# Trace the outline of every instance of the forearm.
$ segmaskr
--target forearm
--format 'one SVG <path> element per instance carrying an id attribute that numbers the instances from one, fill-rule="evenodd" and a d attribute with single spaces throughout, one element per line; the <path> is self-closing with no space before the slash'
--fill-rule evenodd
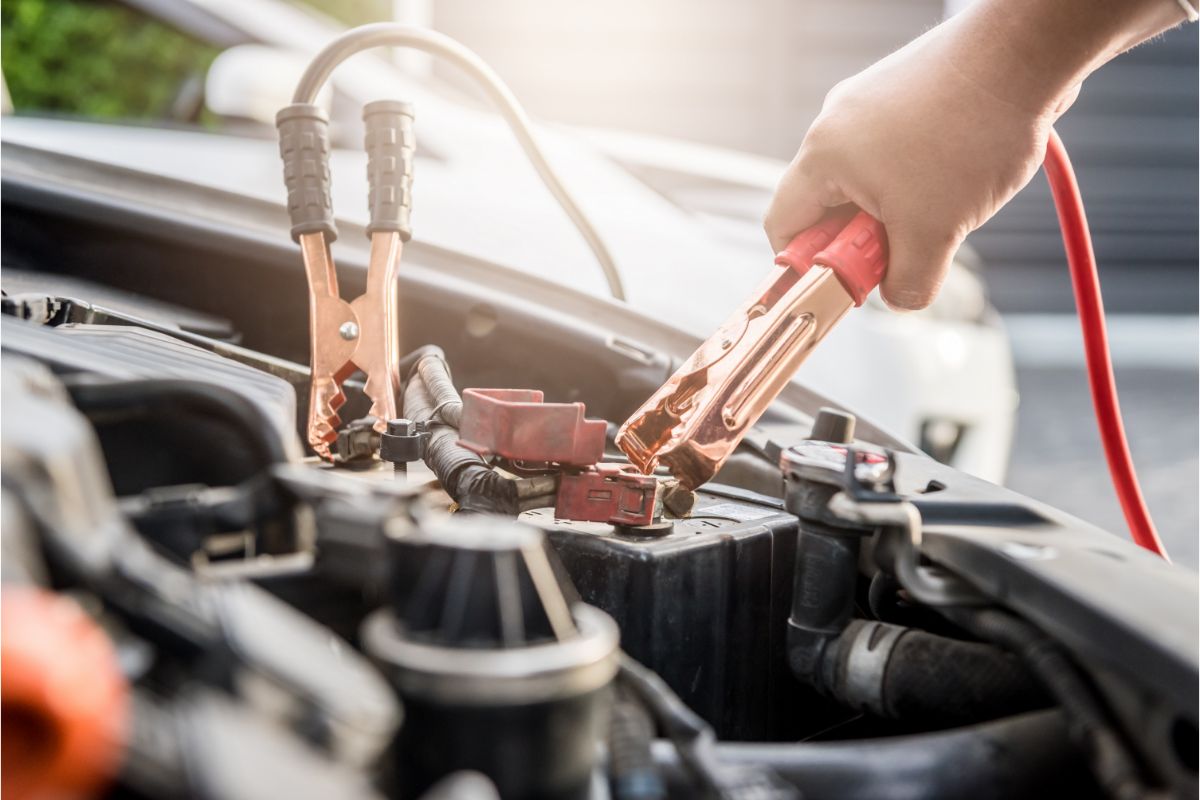
<path id="1" fill-rule="evenodd" d="M 1117 55 L 1186 20 L 1182 7 L 1172 0 L 981 0 L 945 24 L 959 29 L 954 36 L 946 37 L 946 57 L 955 69 L 1005 101 L 1032 110 L 1053 110 L 1093 71 Z"/>
<path id="2" fill-rule="evenodd" d="M 1069 106 L 1086 76 L 1117 55 L 1188 18 L 1177 0 L 977 0 L 970 7 L 884 59 L 834 87 L 783 176 L 763 223 L 773 248 L 780 250 L 799 232 L 819 221 L 830 206 L 853 202 L 885 225 L 890 249 L 888 271 L 879 289 L 885 301 L 896 308 L 919 309 L 931 303 L 964 236 L 984 224 L 1035 175 L 1044 157 L 1052 125 Z"/>

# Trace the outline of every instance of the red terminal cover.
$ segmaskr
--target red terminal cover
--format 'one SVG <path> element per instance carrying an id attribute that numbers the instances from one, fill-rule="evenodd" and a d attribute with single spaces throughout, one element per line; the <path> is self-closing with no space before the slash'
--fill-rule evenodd
<path id="1" fill-rule="evenodd" d="M 831 210 L 820 222 L 797 235 L 775 258 L 776 265 L 786 266 L 802 274 L 814 264 L 820 264 L 832 269 L 857 306 L 861 306 L 869 294 L 882 280 L 886 272 L 888 255 L 887 237 L 883 224 L 865 212 L 857 211 L 854 206 L 848 205 Z"/>
<path id="2" fill-rule="evenodd" d="M 657 501 L 658 483 L 655 477 L 639 474 L 632 465 L 600 463 L 577 473 L 567 472 L 561 476 L 556 501 L 555 518 L 562 519 L 634 526 L 652 525 L 659 510 Z"/>
<path id="3" fill-rule="evenodd" d="M 462 446 L 483 456 L 499 456 L 513 461 L 585 466 L 599 462 L 603 456 L 607 424 L 602 420 L 585 420 L 585 406 L 581 403 L 545 403 L 540 390 L 470 388 L 463 391 L 463 410 L 458 439 Z"/>

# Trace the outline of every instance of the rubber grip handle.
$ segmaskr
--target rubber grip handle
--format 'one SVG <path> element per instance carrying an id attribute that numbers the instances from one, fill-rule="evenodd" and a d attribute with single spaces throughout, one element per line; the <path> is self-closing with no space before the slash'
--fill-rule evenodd
<path id="1" fill-rule="evenodd" d="M 802 274 L 808 271 L 813 264 L 816 255 L 832 243 L 853 216 L 856 210 L 853 206 L 845 205 L 831 209 L 819 222 L 796 235 L 783 250 L 776 254 L 775 263 L 780 266 L 786 266 Z"/>
<path id="2" fill-rule="evenodd" d="M 367 104 L 363 110 L 365 129 L 365 148 L 367 153 L 368 201 L 370 212 L 370 221 L 366 229 L 368 236 L 376 232 L 399 232 L 402 241 L 407 242 L 411 237 L 412 178 L 415 141 L 413 130 L 413 110 L 410 104 L 398 101 L 382 100 Z"/>
<path id="3" fill-rule="evenodd" d="M 330 242 L 338 237 L 332 210 L 329 158 L 330 148 L 327 116 L 320 107 L 308 104 L 292 104 L 279 111 L 276 118 L 281 158 L 284 164 L 284 178 L 287 191 L 287 208 L 292 222 L 291 235 L 297 242 L 302 234 L 321 232 Z"/>
<path id="4" fill-rule="evenodd" d="M 861 306 L 871 291 L 880 284 L 886 272 L 888 261 L 888 240 L 883 224 L 865 212 L 859 211 L 846 225 L 829 246 L 814 256 L 814 262 L 832 269 L 844 287 L 853 298 L 856 306 Z"/>
<path id="5" fill-rule="evenodd" d="M 869 294 L 882 280 L 887 268 L 888 248 L 885 229 L 880 222 L 851 204 L 831 209 L 820 222 L 797 235 L 785 248 L 776 255 L 775 263 L 803 274 L 815 264 L 820 264 L 833 270 L 857 306 L 861 306 Z"/>

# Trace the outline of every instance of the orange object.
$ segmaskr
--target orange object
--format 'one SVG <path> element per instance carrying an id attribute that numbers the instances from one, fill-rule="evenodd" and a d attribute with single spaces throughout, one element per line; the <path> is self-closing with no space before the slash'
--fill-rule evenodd
<path id="1" fill-rule="evenodd" d="M 116 652 L 106 632 L 72 600 L 39 587 L 5 587 L 0 594 L 0 775 L 0 791 L 6 799 L 96 797 L 112 779 L 119 767 L 129 720 L 128 686 L 118 664 Z"/>

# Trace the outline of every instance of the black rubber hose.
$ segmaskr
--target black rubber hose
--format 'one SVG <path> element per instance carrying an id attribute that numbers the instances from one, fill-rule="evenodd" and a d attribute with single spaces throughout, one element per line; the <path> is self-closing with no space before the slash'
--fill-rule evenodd
<path id="1" fill-rule="evenodd" d="M 458 444 L 458 432 L 451 420 L 461 421 L 461 400 L 450 379 L 444 356 L 439 348 L 431 346 L 414 352 L 400 361 L 401 375 L 408 374 L 403 399 L 403 414 L 410 420 L 430 423 L 430 438 L 426 446 L 424 460 L 445 490 L 464 512 L 516 515 L 518 505 L 515 485 L 491 469 L 481 457 Z M 427 374 L 439 393 L 434 394 L 426 380 Z"/>
<path id="2" fill-rule="evenodd" d="M 716 741 L 712 728 L 683 702 L 658 675 L 622 651 L 618 679 L 622 686 L 648 708 L 676 750 L 681 765 L 706 795 L 718 795 L 721 784 L 710 755 Z"/>
<path id="3" fill-rule="evenodd" d="M 618 800 L 656 800 L 666 797 L 666 787 L 654 762 L 651 748 L 654 738 L 654 727 L 653 720 L 641 704 L 627 694 L 627 689 L 613 705 L 608 736 L 608 770 L 612 796 Z"/>
<path id="4" fill-rule="evenodd" d="M 983 721 L 1050 706 L 1052 701 L 1019 658 L 992 645 L 951 639 L 911 628 L 896 641 L 882 677 L 881 696 L 883 710 L 888 717 L 938 725 Z"/>
<path id="5" fill-rule="evenodd" d="M 1081 755 L 1068 739 L 1066 722 L 1059 710 L 1032 713 L 949 731 L 873 740 L 812 743 L 718 743 L 713 754 L 720 764 L 767 768 L 799 789 L 805 800 L 875 800 L 882 797 L 891 800 L 1007 800 L 1011 798 L 1088 797 L 1097 791 Z M 660 740 L 654 744 L 655 759 L 665 775 L 682 783 L 685 778 L 680 760 L 672 744 Z"/>
<path id="6" fill-rule="evenodd" d="M 1018 654 L 1050 693 L 1058 700 L 1066 714 L 1071 738 L 1082 747 L 1097 781 L 1108 796 L 1120 800 L 1131 800 L 1152 796 L 1134 757 L 1111 723 L 1104 708 L 1086 679 L 1061 646 L 1034 626 L 1006 612 L 995 609 L 959 609 L 947 612 L 947 616 L 977 636 Z"/>

